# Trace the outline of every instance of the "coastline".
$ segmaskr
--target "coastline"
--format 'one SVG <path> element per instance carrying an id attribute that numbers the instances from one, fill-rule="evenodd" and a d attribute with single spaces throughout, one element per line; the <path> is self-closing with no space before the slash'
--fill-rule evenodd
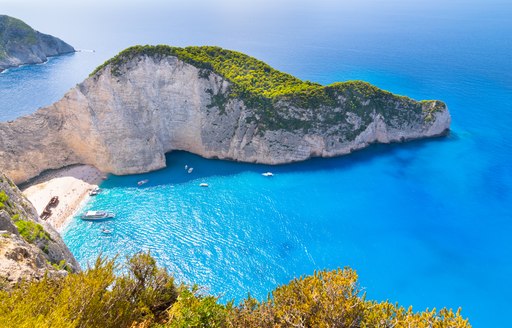
<path id="1" fill-rule="evenodd" d="M 16 68 L 18 68 L 29 65 L 41 65 L 46 64 L 53 58 L 63 55 L 79 52 L 80 51 L 74 50 L 75 51 L 64 52 L 53 55 L 48 55 L 47 54 L 46 59 L 41 62 L 26 62 L 15 65 L 6 65 L 2 67 L 0 67 L 0 73 L 5 73 L 11 69 Z"/>
<path id="2" fill-rule="evenodd" d="M 22 192 L 34 206 L 38 214 L 40 215 L 52 197 L 58 196 L 59 202 L 57 206 L 52 209 L 52 214 L 46 221 L 54 227 L 60 234 L 68 224 L 76 212 L 83 206 L 84 202 L 88 199 L 90 190 L 98 186 L 102 181 L 105 174 L 94 167 L 89 165 L 76 165 L 73 166 L 51 171 L 40 176 L 32 180 L 22 187 Z"/>

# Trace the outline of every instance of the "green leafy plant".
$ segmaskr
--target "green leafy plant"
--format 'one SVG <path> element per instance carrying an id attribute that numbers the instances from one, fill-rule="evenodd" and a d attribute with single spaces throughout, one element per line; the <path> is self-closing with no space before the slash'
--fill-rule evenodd
<path id="1" fill-rule="evenodd" d="M 48 232 L 47 233 L 41 225 L 31 221 L 20 220 L 16 220 L 14 223 L 18 229 L 18 231 L 23 238 L 29 243 L 33 243 L 37 240 L 43 239 L 46 240 L 50 240 L 51 238 Z"/>
<path id="2" fill-rule="evenodd" d="M 0 191 L 0 209 L 4 208 L 5 207 L 5 203 L 9 200 L 9 196 L 6 194 L 4 190 Z"/>

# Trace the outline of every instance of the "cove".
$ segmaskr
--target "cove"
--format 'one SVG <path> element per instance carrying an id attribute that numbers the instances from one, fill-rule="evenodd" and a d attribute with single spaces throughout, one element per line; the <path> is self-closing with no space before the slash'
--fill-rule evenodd
<path id="1" fill-rule="evenodd" d="M 221 296 L 223 300 L 240 300 L 250 293 L 261 300 L 275 287 L 303 274 L 311 274 L 317 269 L 351 266 L 359 272 L 361 286 L 368 288 L 368 297 L 398 301 L 402 304 L 414 304 L 416 309 L 439 306 L 459 307 L 466 300 L 458 295 L 457 289 L 472 286 L 477 274 L 458 279 L 474 261 L 467 253 L 467 242 L 478 230 L 468 229 L 462 234 L 454 234 L 464 223 L 457 219 L 450 219 L 450 212 L 460 210 L 443 199 L 443 182 L 438 172 L 426 169 L 428 158 L 439 147 L 452 143 L 458 136 L 452 135 L 445 138 L 401 144 L 376 145 L 348 156 L 328 159 L 313 159 L 305 162 L 278 166 L 257 165 L 207 159 L 183 152 L 174 152 L 167 155 L 167 168 L 147 174 L 127 176 L 110 176 L 101 186 L 105 191 L 90 200 L 81 211 L 102 209 L 116 212 L 116 219 L 100 223 L 85 222 L 76 217 L 63 233 L 63 239 L 84 268 L 95 260 L 98 254 L 111 257 L 119 254 L 121 259 L 139 251 L 148 251 L 181 281 L 203 285 L 209 293 Z M 261 176 L 266 171 L 274 172 L 274 177 Z M 137 182 L 145 179 L 150 181 L 140 187 Z M 199 187 L 200 183 L 208 183 L 208 188 Z M 185 166 L 195 168 L 188 174 Z M 111 234 L 103 234 L 102 229 L 110 230 Z"/>

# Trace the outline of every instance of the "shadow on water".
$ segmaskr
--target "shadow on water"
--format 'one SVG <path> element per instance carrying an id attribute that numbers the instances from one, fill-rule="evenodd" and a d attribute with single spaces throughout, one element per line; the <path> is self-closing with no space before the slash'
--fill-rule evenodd
<path id="1" fill-rule="evenodd" d="M 445 143 L 458 137 L 451 136 L 410 141 L 403 143 L 381 144 L 374 144 L 366 148 L 348 155 L 330 158 L 314 158 L 301 162 L 278 165 L 272 165 L 248 163 L 216 159 L 206 159 L 194 154 L 184 151 L 174 151 L 166 154 L 166 168 L 148 173 L 124 176 L 109 175 L 109 179 L 102 183 L 102 188 L 128 187 L 137 187 L 139 181 L 148 180 L 148 182 L 138 187 L 145 188 L 166 184 L 178 184 L 187 183 L 194 180 L 206 180 L 211 177 L 228 176 L 244 173 L 254 173 L 261 174 L 265 172 L 271 172 L 275 174 L 310 172 L 332 170 L 343 168 L 349 169 L 356 166 L 365 165 L 384 156 L 390 156 L 397 161 L 397 165 L 409 165 L 414 159 L 414 153 L 434 143 Z M 190 168 L 194 168 L 191 173 L 186 172 Z M 403 153 L 411 153 L 406 155 Z"/>

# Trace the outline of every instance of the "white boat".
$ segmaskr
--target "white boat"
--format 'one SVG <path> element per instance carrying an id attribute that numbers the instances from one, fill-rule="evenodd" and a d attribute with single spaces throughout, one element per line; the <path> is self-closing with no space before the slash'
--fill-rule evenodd
<path id="1" fill-rule="evenodd" d="M 111 234 L 112 232 L 113 231 L 108 229 L 104 228 L 102 229 L 102 233 L 107 234 Z"/>
<path id="2" fill-rule="evenodd" d="M 98 195 L 101 191 L 101 189 L 97 187 L 95 188 L 89 192 L 89 195 L 92 196 Z"/>
<path id="3" fill-rule="evenodd" d="M 188 169 L 188 165 L 185 165 L 184 169 L 185 168 L 186 171 Z"/>
<path id="4" fill-rule="evenodd" d="M 266 172 L 261 174 L 266 177 L 270 177 L 274 175 L 273 174 L 272 172 Z"/>
<path id="5" fill-rule="evenodd" d="M 147 179 L 145 179 L 140 181 L 136 184 L 138 184 L 140 186 L 150 181 Z"/>
<path id="6" fill-rule="evenodd" d="M 104 211 L 88 211 L 83 214 L 82 213 L 81 219 L 84 220 L 90 220 L 92 221 L 97 220 L 101 220 L 105 219 L 114 218 L 115 216 L 116 215 L 112 212 Z"/>
<path id="7" fill-rule="evenodd" d="M 187 172 L 190 173 L 192 173 L 193 169 L 194 168 L 190 167 Z"/>
<path id="8" fill-rule="evenodd" d="M 206 183 L 202 183 L 198 185 L 201 187 L 206 187 L 210 186 Z"/>

